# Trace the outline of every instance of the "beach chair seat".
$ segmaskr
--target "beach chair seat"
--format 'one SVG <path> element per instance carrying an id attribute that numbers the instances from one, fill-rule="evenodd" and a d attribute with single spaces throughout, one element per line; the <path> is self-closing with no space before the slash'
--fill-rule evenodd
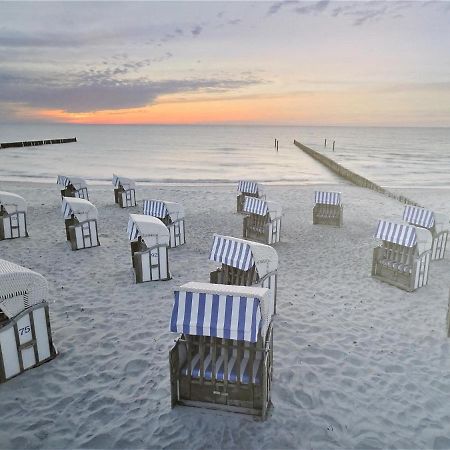
<path id="1" fill-rule="evenodd" d="M 128 237 L 130 241 L 132 262 L 135 273 L 136 284 L 149 281 L 163 281 L 171 279 L 169 268 L 168 248 L 169 246 L 169 232 L 166 226 L 157 218 L 150 216 L 134 214 L 130 214 L 127 230 Z"/>
<path id="2" fill-rule="evenodd" d="M 16 194 L 2 191 L 0 191 L 0 240 L 24 237 L 28 237 L 27 223 L 26 219 L 27 211 L 27 205 L 25 199 Z"/>
<path id="3" fill-rule="evenodd" d="M 274 244 L 280 241 L 282 208 L 278 203 L 259 199 L 252 197 L 246 197 L 244 203 L 243 212 L 248 215 L 243 219 L 243 238 L 253 240 L 267 244 Z"/>
<path id="4" fill-rule="evenodd" d="M 118 176 L 113 173 L 112 183 L 114 187 L 114 193 L 115 203 L 119 205 L 122 208 L 133 207 L 137 205 L 136 201 L 135 182 L 129 178 Z"/>
<path id="5" fill-rule="evenodd" d="M 65 220 L 66 238 L 70 244 L 72 250 L 79 250 L 99 246 L 100 244 L 97 225 L 98 213 L 97 209 L 92 203 L 87 200 L 80 198 L 64 197 L 62 204 L 62 212 Z"/>
<path id="6" fill-rule="evenodd" d="M 5 382 L 27 370 L 42 364 L 52 359 L 57 355 L 57 351 L 53 344 L 50 324 L 49 309 L 47 301 L 48 290 L 47 283 L 42 275 L 25 268 L 4 260 L 0 260 L 0 383 Z"/>
<path id="7" fill-rule="evenodd" d="M 431 234 L 428 230 L 417 228 L 408 224 L 392 222 L 385 220 L 379 220 L 374 237 L 380 240 L 380 245 L 374 248 L 372 263 L 372 276 L 385 282 L 410 292 L 415 290 L 420 287 L 425 286 L 428 282 L 431 255 L 432 239 Z"/>
<path id="8" fill-rule="evenodd" d="M 404 209 L 403 220 L 404 220 L 412 225 L 429 230 L 432 236 L 432 245 L 431 260 L 439 260 L 444 259 L 448 239 L 449 227 L 450 224 L 449 217 L 441 213 L 436 213 L 427 209 L 410 205 L 406 205 Z"/>
<path id="9" fill-rule="evenodd" d="M 84 199 L 89 200 L 88 188 L 86 182 L 83 178 L 77 177 L 58 175 L 57 180 L 57 184 L 64 187 L 61 191 L 61 197 L 72 197 Z"/>
<path id="10" fill-rule="evenodd" d="M 183 207 L 179 203 L 157 200 L 144 200 L 143 207 L 143 214 L 158 218 L 165 224 L 169 231 L 170 238 L 169 239 L 169 248 L 175 248 L 186 243 L 185 228 L 185 215 Z"/>
<path id="11" fill-rule="evenodd" d="M 276 250 L 271 246 L 250 241 L 222 235 L 214 234 L 209 260 L 222 263 L 220 267 L 210 273 L 210 283 L 230 285 L 253 286 L 265 287 L 271 290 L 274 301 L 274 312 L 276 314 L 278 257 Z"/>
<path id="12" fill-rule="evenodd" d="M 341 193 L 335 192 L 315 191 L 315 203 L 313 209 L 313 224 L 319 224 L 340 227 L 343 225 L 343 206 L 341 200 Z"/>
<path id="13" fill-rule="evenodd" d="M 202 407 L 256 415 L 264 419 L 271 404 L 271 389 L 273 366 L 273 334 L 272 329 L 273 299 L 267 288 L 232 286 L 203 283 L 187 283 L 176 290 L 170 326 L 171 332 L 182 333 L 169 353 L 172 407 L 179 405 Z"/>
<path id="14" fill-rule="evenodd" d="M 266 197 L 263 194 L 262 186 L 257 183 L 258 182 L 241 180 L 238 184 L 237 207 L 237 212 L 239 213 L 243 212 L 244 205 L 246 196 L 251 197 L 264 199 Z"/>

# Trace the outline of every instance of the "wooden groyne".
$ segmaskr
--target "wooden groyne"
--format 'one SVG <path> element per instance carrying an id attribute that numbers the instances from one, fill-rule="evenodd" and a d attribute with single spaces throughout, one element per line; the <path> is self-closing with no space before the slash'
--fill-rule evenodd
<path id="1" fill-rule="evenodd" d="M 337 163 L 328 157 L 306 146 L 295 140 L 294 141 L 295 145 L 316 160 L 341 177 L 358 186 L 378 192 L 386 196 L 397 200 L 405 204 L 417 206 L 421 206 L 418 203 L 402 195 L 396 194 L 391 192 L 366 178 L 361 176 Z"/>
<path id="2" fill-rule="evenodd" d="M 26 147 L 38 146 L 42 145 L 55 144 L 61 144 L 66 143 L 77 142 L 77 137 L 72 138 L 54 139 L 45 140 L 23 141 L 14 142 L 0 143 L 0 148 Z"/>

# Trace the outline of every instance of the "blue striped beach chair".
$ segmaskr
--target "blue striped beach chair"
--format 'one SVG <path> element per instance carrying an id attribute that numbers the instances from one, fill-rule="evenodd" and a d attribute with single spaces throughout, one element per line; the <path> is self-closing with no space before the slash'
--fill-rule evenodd
<path id="1" fill-rule="evenodd" d="M 268 201 L 252 197 L 246 197 L 244 203 L 243 212 L 248 215 L 243 219 L 243 237 L 252 240 L 267 244 L 274 244 L 280 241 L 282 209 L 278 203 L 272 201 Z"/>
<path id="2" fill-rule="evenodd" d="M 131 242 L 131 254 L 132 262 L 135 273 L 136 283 L 151 281 L 162 281 L 171 279 L 169 268 L 168 248 L 169 244 L 169 232 L 166 226 L 157 218 L 148 215 L 130 214 L 127 230 L 128 237 Z"/>
<path id="3" fill-rule="evenodd" d="M 243 209 L 246 196 L 264 199 L 265 197 L 263 194 L 262 188 L 256 181 L 250 181 L 242 180 L 239 181 L 237 191 L 238 191 L 237 200 L 237 212 L 239 213 L 243 212 Z"/>
<path id="4" fill-rule="evenodd" d="M 129 178 L 118 176 L 113 173 L 112 183 L 114 187 L 114 193 L 115 203 L 123 208 L 132 207 L 136 206 L 135 182 Z"/>
<path id="5" fill-rule="evenodd" d="M 0 192 L 0 240 L 11 239 L 28 236 L 26 216 L 27 214 L 27 205 L 25 199 L 17 194 L 1 191 Z"/>
<path id="6" fill-rule="evenodd" d="M 409 205 L 406 205 L 404 209 L 403 220 L 417 227 L 424 228 L 430 231 L 433 239 L 432 246 L 432 260 L 437 260 L 444 259 L 448 237 L 449 227 L 449 219 L 446 215 L 437 213 L 427 209 Z"/>
<path id="7" fill-rule="evenodd" d="M 276 251 L 271 246 L 263 244 L 227 236 L 214 234 L 213 242 L 209 259 L 216 262 L 221 263 L 221 267 L 210 273 L 210 283 L 230 285 L 253 286 L 266 287 L 270 289 L 274 299 L 274 310 L 276 311 L 278 256 Z"/>
<path id="8" fill-rule="evenodd" d="M 428 230 L 419 228 L 403 223 L 398 223 L 379 219 L 374 237 L 382 242 L 375 248 L 373 253 L 372 270 L 372 276 L 385 282 L 410 292 L 415 290 L 420 287 L 424 286 L 428 283 L 429 271 L 431 256 L 432 238 L 431 234 Z"/>
<path id="9" fill-rule="evenodd" d="M 61 209 L 65 220 L 66 238 L 69 242 L 72 250 L 77 250 L 99 246 L 100 244 L 98 237 L 98 225 L 97 227 L 98 213 L 97 208 L 89 201 L 81 198 L 65 197 L 64 196 Z"/>
<path id="10" fill-rule="evenodd" d="M 57 355 L 57 351 L 53 344 L 50 324 L 49 309 L 47 301 L 48 291 L 47 281 L 42 275 L 8 261 L 0 260 L 0 383 L 5 382 L 27 370 L 42 364 L 52 359 Z"/>
<path id="11" fill-rule="evenodd" d="M 185 231 L 185 215 L 183 207 L 179 203 L 157 200 L 144 200 L 143 207 L 143 214 L 155 217 L 159 219 L 165 224 L 169 231 L 170 236 L 169 243 L 169 248 L 174 248 L 179 246 L 185 244 L 186 240 Z"/>
<path id="12" fill-rule="evenodd" d="M 61 191 L 61 197 L 74 197 L 89 200 L 88 190 L 86 182 L 83 178 L 77 177 L 58 175 L 57 180 L 57 184 L 64 187 Z"/>
<path id="13" fill-rule="evenodd" d="M 329 225 L 337 227 L 341 227 L 343 224 L 343 205 L 341 199 L 341 193 L 337 192 L 315 191 L 313 214 L 313 224 L 318 224 Z"/>
<path id="14" fill-rule="evenodd" d="M 177 404 L 217 409 L 260 416 L 264 420 L 271 403 L 271 390 L 273 359 L 273 337 L 272 333 L 273 299 L 267 288 L 235 286 L 190 282 L 175 290 L 170 326 L 170 331 L 181 334 L 169 354 L 170 366 L 171 398 L 172 408 Z"/>

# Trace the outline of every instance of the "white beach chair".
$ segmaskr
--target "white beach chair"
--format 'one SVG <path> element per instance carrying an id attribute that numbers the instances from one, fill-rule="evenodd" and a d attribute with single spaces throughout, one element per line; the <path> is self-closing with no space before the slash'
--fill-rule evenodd
<path id="1" fill-rule="evenodd" d="M 25 199 L 16 194 L 7 192 L 0 191 L 0 240 L 17 238 L 22 237 L 27 237 L 28 235 L 26 219 L 27 209 L 27 205 Z"/>
<path id="2" fill-rule="evenodd" d="M 74 197 L 89 200 L 88 190 L 86 182 L 83 178 L 77 177 L 58 175 L 57 180 L 57 184 L 65 187 L 61 191 L 61 197 Z"/>
<path id="3" fill-rule="evenodd" d="M 43 276 L 30 270 L 7 261 L 0 259 L 0 383 L 6 381 L 28 369 L 35 367 L 52 359 L 58 354 L 53 344 L 50 323 L 48 305 L 46 301 L 48 293 L 47 282 Z"/>
<path id="4" fill-rule="evenodd" d="M 448 237 L 449 229 L 449 219 L 445 214 L 435 213 L 432 211 L 427 209 L 409 205 L 406 205 L 404 209 L 403 220 L 415 226 L 427 229 L 431 232 L 433 241 L 432 244 L 432 260 L 437 260 L 444 259 Z"/>
<path id="5" fill-rule="evenodd" d="M 273 337 L 272 332 L 273 298 L 267 288 L 234 286 L 191 282 L 180 287 L 174 293 L 174 302 L 170 325 L 170 331 L 181 334 L 169 354 L 172 408 L 178 404 L 189 406 L 204 407 L 260 416 L 264 420 L 271 403 L 271 391 L 273 360 Z"/>
<path id="6" fill-rule="evenodd" d="M 120 205 L 120 207 L 124 208 L 137 206 L 136 205 L 135 182 L 128 178 L 118 176 L 113 173 L 112 183 L 114 187 L 114 191 L 115 203 Z"/>
<path id="7" fill-rule="evenodd" d="M 97 225 L 98 213 L 97 209 L 92 203 L 85 199 L 68 197 L 64 197 L 62 204 L 62 212 L 65 220 L 66 236 L 71 245 L 72 250 L 76 250 L 99 246 L 100 244 L 98 237 L 98 229 Z"/>
<path id="8" fill-rule="evenodd" d="M 185 233 L 185 215 L 183 207 L 179 204 L 175 202 L 171 202 L 156 200 L 144 200 L 143 207 L 143 214 L 159 218 L 168 228 L 170 235 L 169 247 L 174 248 L 179 246 L 185 244 L 186 240 Z"/>
<path id="9" fill-rule="evenodd" d="M 278 203 L 264 200 L 252 197 L 246 197 L 244 203 L 243 212 L 248 215 L 243 219 L 243 237 L 252 240 L 268 244 L 273 244 L 279 242 L 280 238 L 281 224 L 282 208 Z"/>
<path id="10" fill-rule="evenodd" d="M 253 286 L 265 287 L 270 289 L 274 299 L 274 311 L 276 311 L 278 256 L 276 250 L 271 246 L 242 239 L 214 234 L 209 260 L 221 263 L 221 267 L 210 273 L 210 283 L 230 285 Z"/>
<path id="11" fill-rule="evenodd" d="M 168 280 L 171 278 L 169 267 L 168 249 L 169 243 L 169 232 L 166 226 L 157 218 L 151 216 L 134 214 L 130 214 L 127 230 L 129 240 L 131 241 L 131 254 L 133 267 L 135 271 L 136 283 L 151 281 Z"/>
<path id="12" fill-rule="evenodd" d="M 241 180 L 238 184 L 237 207 L 237 212 L 242 213 L 246 195 L 249 197 L 262 198 L 266 198 L 263 194 L 262 186 L 257 183 L 258 182 Z"/>
<path id="13" fill-rule="evenodd" d="M 374 238 L 381 240 L 380 245 L 374 248 L 372 266 L 372 276 L 390 284 L 410 292 L 415 290 L 420 287 L 424 286 L 428 283 L 429 269 L 431 257 L 432 238 L 431 234 L 428 230 L 414 227 L 414 226 L 402 223 L 391 222 L 386 220 L 379 220 Z"/>
<path id="14" fill-rule="evenodd" d="M 341 227 L 343 224 L 343 205 L 341 201 L 341 193 L 337 192 L 315 191 L 315 202 L 313 210 L 313 224 L 318 224 L 329 225 L 337 227 Z"/>

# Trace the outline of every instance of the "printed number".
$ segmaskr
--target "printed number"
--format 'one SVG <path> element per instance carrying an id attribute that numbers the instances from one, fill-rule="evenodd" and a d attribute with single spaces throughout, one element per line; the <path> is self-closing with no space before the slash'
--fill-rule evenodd
<path id="1" fill-rule="evenodd" d="M 157 258 L 158 257 L 158 253 L 151 253 L 151 257 L 153 257 Z"/>
<path id="2" fill-rule="evenodd" d="M 23 335 L 29 333 L 31 330 L 30 326 L 26 326 L 22 328 L 19 328 L 20 335 Z"/>

